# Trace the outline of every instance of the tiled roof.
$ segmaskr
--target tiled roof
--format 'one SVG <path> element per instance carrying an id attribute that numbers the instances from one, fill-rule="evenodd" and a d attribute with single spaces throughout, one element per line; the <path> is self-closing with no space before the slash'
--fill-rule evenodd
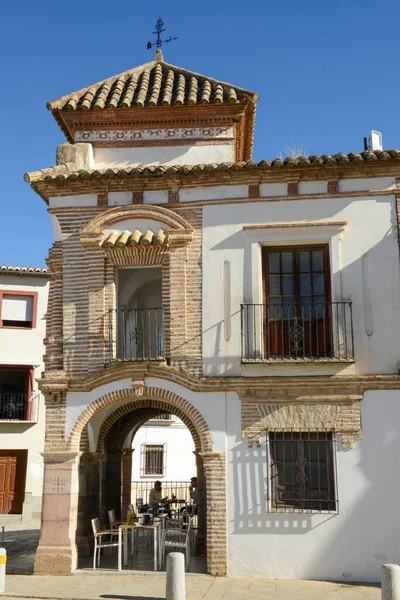
<path id="1" fill-rule="evenodd" d="M 400 150 L 386 150 L 382 151 L 367 151 L 360 153 L 356 153 L 315 156 L 290 158 L 269 160 L 240 162 L 229 162 L 193 165 L 157 166 L 147 166 L 85 170 L 75 170 L 75 165 L 71 163 L 71 169 L 65 164 L 25 174 L 24 178 L 26 182 L 31 183 L 41 181 L 83 179 L 93 178 L 110 178 L 146 175 L 160 176 L 164 175 L 216 171 L 255 169 L 265 170 L 295 167 L 308 167 L 324 165 L 355 163 L 364 163 L 380 161 L 400 160 Z"/>
<path id="2" fill-rule="evenodd" d="M 136 108 L 156 106 L 171 106 L 205 104 L 235 103 L 246 100 L 256 101 L 258 96 L 250 91 L 171 65 L 163 61 L 161 52 L 157 51 L 155 60 L 122 73 L 47 103 L 47 108 L 51 110 L 59 109 L 65 111 L 116 108 Z"/>
<path id="3" fill-rule="evenodd" d="M 11 266 L 2 264 L 4 265 L 0 265 L 0 274 L 16 275 L 33 276 L 50 277 L 50 272 L 45 268 L 40 268 L 21 266 Z"/>
<path id="4" fill-rule="evenodd" d="M 107 233 L 101 243 L 101 246 L 105 248 L 112 248 L 114 247 L 119 248 L 127 246 L 135 246 L 139 245 L 143 246 L 147 246 L 151 245 L 156 246 L 168 245 L 168 237 L 164 231 L 160 229 L 155 233 L 148 228 L 144 233 L 139 230 L 136 230 L 132 232 L 127 230 L 123 231 L 114 230 Z"/>

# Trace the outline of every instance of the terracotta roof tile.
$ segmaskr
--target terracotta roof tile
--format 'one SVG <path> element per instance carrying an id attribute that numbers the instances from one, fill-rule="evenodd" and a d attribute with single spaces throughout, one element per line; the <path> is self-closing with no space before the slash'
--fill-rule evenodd
<path id="1" fill-rule="evenodd" d="M 97 178 L 108 178 L 125 176 L 148 175 L 161 176 L 165 174 L 198 172 L 203 171 L 255 169 L 276 169 L 294 167 L 306 167 L 343 163 L 364 163 L 378 161 L 400 160 L 400 150 L 368 151 L 356 153 L 328 155 L 291 158 L 270 160 L 239 162 L 233 162 L 191 165 L 173 165 L 147 166 L 116 168 L 96 169 L 88 171 L 80 170 L 75 170 L 75 164 L 71 163 L 70 167 L 66 164 L 24 174 L 24 180 L 30 184 L 39 181 Z"/>
<path id="2" fill-rule="evenodd" d="M 148 229 L 143 232 L 139 230 L 136 230 L 132 232 L 127 230 L 121 231 L 118 230 L 108 231 L 105 235 L 100 245 L 105 248 L 111 248 L 115 247 L 119 248 L 127 246 L 135 246 L 139 245 L 144 246 L 152 245 L 159 246 L 168 244 L 168 235 L 161 229 L 154 233 L 152 230 Z"/>
<path id="3" fill-rule="evenodd" d="M 162 105 L 168 105 L 228 103 L 235 103 L 247 100 L 255 102 L 259 99 L 257 95 L 249 91 L 169 64 L 160 59 L 161 54 L 156 55 L 156 60 L 125 72 L 47 103 L 47 107 L 51 110 L 59 109 L 65 111 L 114 108 L 142 107 Z"/>
<path id="4" fill-rule="evenodd" d="M 4 265 L 0 265 L 0 274 L 14 275 L 35 276 L 46 277 L 50 277 L 50 273 L 48 269 L 44 268 L 40 268 L 21 266 L 11 266 L 2 264 Z"/>

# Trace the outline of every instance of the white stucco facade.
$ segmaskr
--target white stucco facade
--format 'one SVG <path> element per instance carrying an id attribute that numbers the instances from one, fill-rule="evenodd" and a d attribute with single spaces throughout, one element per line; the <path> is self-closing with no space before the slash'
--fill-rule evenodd
<path id="1" fill-rule="evenodd" d="M 145 481 L 153 481 L 158 479 L 162 482 L 189 482 L 191 478 L 196 474 L 196 463 L 194 453 L 195 448 L 190 432 L 184 424 L 178 419 L 169 424 L 165 423 L 158 426 L 156 421 L 149 422 L 140 428 L 135 435 L 132 443 L 132 447 L 134 451 L 132 457 L 132 482 Z M 152 475 L 145 475 L 143 467 L 143 455 L 144 445 L 159 445 L 164 447 L 163 469 L 163 473 L 156 476 Z"/>
<path id="2" fill-rule="evenodd" d="M 34 328 L 8 327 L 4 325 L 0 328 L 0 366 L 2 374 L 2 385 L 5 386 L 0 393 L 1 404 L 3 412 L 0 422 L 0 451 L 4 453 L 15 450 L 27 452 L 26 476 L 22 512 L 12 509 L 13 514 L 0 514 L 0 524 L 4 523 L 7 527 L 16 526 L 33 527 L 39 525 L 43 479 L 43 460 L 41 454 L 44 448 L 45 422 L 45 408 L 44 399 L 38 388 L 37 380 L 43 371 L 43 356 L 49 280 L 49 276 L 20 275 L 0 273 L 0 293 L 5 297 L 21 294 L 37 294 L 37 302 Z M 7 385 L 7 373 L 17 367 L 22 372 L 30 372 L 30 383 L 28 395 L 32 400 L 31 413 L 22 415 L 6 412 L 11 393 L 6 393 Z"/>

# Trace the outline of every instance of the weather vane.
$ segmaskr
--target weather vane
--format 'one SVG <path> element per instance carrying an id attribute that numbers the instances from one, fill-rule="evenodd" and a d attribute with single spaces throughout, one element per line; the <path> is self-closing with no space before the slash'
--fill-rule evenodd
<path id="1" fill-rule="evenodd" d="M 157 49 L 161 48 L 162 44 L 164 44 L 173 41 L 177 39 L 177 37 L 171 37 L 168 39 L 162 40 L 161 37 L 162 32 L 166 31 L 163 27 L 164 24 L 161 18 L 158 18 L 157 22 L 156 23 L 156 29 L 157 30 L 152 33 L 157 36 L 157 40 L 154 43 L 148 42 L 147 47 L 147 49 L 151 49 L 154 45 L 158 48 Z"/>

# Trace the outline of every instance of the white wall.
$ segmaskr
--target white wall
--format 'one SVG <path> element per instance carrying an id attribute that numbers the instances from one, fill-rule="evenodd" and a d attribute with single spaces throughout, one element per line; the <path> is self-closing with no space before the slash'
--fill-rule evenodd
<path id="1" fill-rule="evenodd" d="M 144 166 L 169 165 L 189 165 L 226 162 L 230 162 L 234 161 L 234 148 L 233 143 L 227 143 L 225 144 L 185 145 L 180 146 L 121 148 L 109 148 L 95 147 L 94 152 L 95 168 L 98 169 L 120 167 L 118 168 Z"/>
<path id="2" fill-rule="evenodd" d="M 139 429 L 133 440 L 132 447 L 134 450 L 132 457 L 132 480 L 137 481 L 139 480 L 146 481 L 158 480 L 163 481 L 190 481 L 190 478 L 196 475 L 196 461 L 193 452 L 195 448 L 191 434 L 187 427 L 182 424 L 174 424 L 157 427 L 155 426 L 144 426 Z M 164 476 L 143 476 L 141 473 L 141 446 L 143 443 L 150 444 L 166 444 L 166 467 Z"/>
<path id="3" fill-rule="evenodd" d="M 25 492 L 35 497 L 42 497 L 43 460 L 40 454 L 44 448 L 45 420 L 45 408 L 43 395 L 39 394 L 36 379 L 40 377 L 43 370 L 43 355 L 45 351 L 43 340 L 45 336 L 45 329 L 49 280 L 44 278 L 17 276 L 0 276 L 0 290 L 38 291 L 37 317 L 36 329 L 16 329 L 0 328 L 0 365 L 21 365 L 34 366 L 34 379 L 33 396 L 39 395 L 38 400 L 39 404 L 38 423 L 34 424 L 24 423 L 0 422 L 0 449 L 28 449 L 28 456 L 26 486 Z"/>
<path id="4" fill-rule="evenodd" d="M 318 200 L 268 201 L 268 203 L 246 203 L 203 207 L 203 351 L 204 373 L 208 375 L 275 375 L 341 373 L 349 372 L 349 365 L 302 365 L 302 368 L 265 365 L 240 366 L 241 340 L 240 303 L 252 301 L 251 243 L 242 229 L 243 225 L 290 222 L 324 221 L 347 221 L 337 250 L 338 256 L 334 257 L 338 267 L 338 276 L 333 286 L 333 292 L 337 293 L 340 287 L 341 301 L 352 301 L 355 344 L 355 373 L 393 373 L 400 358 L 400 350 L 397 342 L 400 336 L 399 304 L 400 300 L 399 256 L 397 234 L 395 196 L 373 197 L 341 198 Z M 227 341 L 223 334 L 223 291 L 222 282 L 223 264 L 229 260 L 231 267 L 231 337 Z M 367 252 L 369 257 L 372 281 L 370 287 L 373 324 L 373 335 L 367 335 L 365 315 L 362 258 Z M 296 244 L 296 227 L 292 229 L 293 244 Z M 297 243 L 307 243 L 307 239 L 302 238 Z M 311 237 L 313 228 L 309 228 Z"/>
<path id="5" fill-rule="evenodd" d="M 357 441 L 354 449 L 342 450 L 339 439 L 337 455 L 339 514 L 284 514 L 268 513 L 266 507 L 267 485 L 266 447 L 248 449 L 247 440 L 240 440 L 240 401 L 230 400 L 228 415 L 229 449 L 227 460 L 228 474 L 228 514 L 229 548 L 228 571 L 230 575 L 311 579 L 326 579 L 342 581 L 379 581 L 382 563 L 399 563 L 400 541 L 400 525 L 398 517 L 398 495 L 400 484 L 397 476 L 400 447 L 400 392 L 396 391 L 366 392 L 362 404 L 362 441 Z"/>

